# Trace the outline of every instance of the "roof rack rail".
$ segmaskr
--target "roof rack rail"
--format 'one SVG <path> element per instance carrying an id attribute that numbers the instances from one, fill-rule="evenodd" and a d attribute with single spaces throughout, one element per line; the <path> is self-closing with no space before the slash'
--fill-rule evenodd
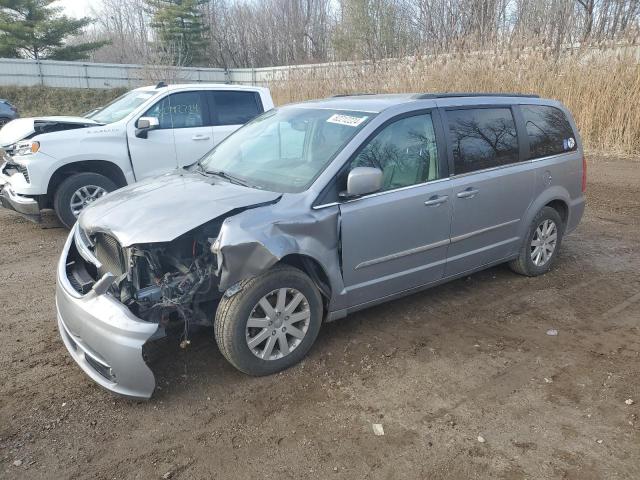
<path id="1" fill-rule="evenodd" d="M 536 98 L 540 98 L 539 95 L 533 94 L 507 93 L 481 93 L 475 92 L 473 93 L 427 93 L 417 94 L 413 97 L 416 99 L 429 99 L 446 98 L 469 97 L 515 97 Z"/>
<path id="2" fill-rule="evenodd" d="M 156 89 L 163 88 L 168 86 L 166 82 L 164 81 L 159 81 L 155 87 Z"/>
<path id="3" fill-rule="evenodd" d="M 376 93 L 358 92 L 356 93 L 345 93 L 335 94 L 330 97 L 331 98 L 349 97 L 352 96 L 359 96 L 376 95 Z"/>

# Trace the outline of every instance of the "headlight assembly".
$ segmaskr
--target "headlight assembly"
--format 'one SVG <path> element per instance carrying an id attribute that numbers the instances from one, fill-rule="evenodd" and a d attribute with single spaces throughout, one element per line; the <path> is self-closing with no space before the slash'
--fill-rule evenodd
<path id="1" fill-rule="evenodd" d="M 13 154 L 15 156 L 21 156 L 30 155 L 35 153 L 39 151 L 40 147 L 40 143 L 37 141 L 24 141 L 16 144 Z"/>

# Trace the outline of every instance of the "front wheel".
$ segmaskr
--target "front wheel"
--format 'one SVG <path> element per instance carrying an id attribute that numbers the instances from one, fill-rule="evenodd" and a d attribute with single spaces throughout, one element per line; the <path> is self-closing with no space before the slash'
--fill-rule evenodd
<path id="1" fill-rule="evenodd" d="M 317 288 L 308 276 L 298 269 L 288 266 L 278 266 L 254 278 L 242 282 L 240 291 L 230 297 L 223 296 L 218 307 L 214 324 L 216 341 L 222 354 L 231 364 L 244 373 L 257 376 L 273 374 L 297 363 L 307 355 L 319 332 L 323 313 L 322 300 Z"/>
<path id="2" fill-rule="evenodd" d="M 528 276 L 537 276 L 546 273 L 551 269 L 559 250 L 563 236 L 564 230 L 564 225 L 560 216 L 556 210 L 550 207 L 544 207 L 538 213 L 532 222 L 525 238 L 518 257 L 509 263 L 510 268 L 517 273 Z"/>
<path id="3" fill-rule="evenodd" d="M 73 226 L 79 215 L 84 208 L 99 198 L 117 189 L 116 185 L 113 181 L 101 174 L 87 172 L 75 174 L 64 180 L 58 187 L 54 196 L 54 209 L 58 217 L 63 224 L 69 228 Z"/>

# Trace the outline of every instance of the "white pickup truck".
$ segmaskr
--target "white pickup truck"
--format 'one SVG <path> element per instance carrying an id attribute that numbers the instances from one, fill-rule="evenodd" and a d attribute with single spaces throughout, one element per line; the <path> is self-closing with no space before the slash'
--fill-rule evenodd
<path id="1" fill-rule="evenodd" d="M 41 209 L 53 208 L 62 222 L 70 228 L 84 207 L 102 195 L 131 183 L 194 163 L 228 135 L 245 123 L 274 105 L 267 88 L 217 84 L 195 84 L 167 85 L 162 82 L 157 85 L 132 90 L 102 108 L 83 117 L 65 117 L 61 116 L 17 119 L 10 122 L 0 130 L 0 147 L 5 151 L 0 162 L 0 201 L 3 207 L 14 210 L 35 221 L 40 221 Z"/>

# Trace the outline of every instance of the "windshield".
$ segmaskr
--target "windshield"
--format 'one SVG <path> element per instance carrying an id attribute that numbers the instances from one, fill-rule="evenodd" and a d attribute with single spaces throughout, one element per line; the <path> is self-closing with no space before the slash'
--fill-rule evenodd
<path id="1" fill-rule="evenodd" d="M 87 117 L 99 123 L 107 124 L 121 120 L 135 109 L 157 93 L 154 91 L 130 91 L 116 99 L 106 106 L 100 109 L 96 112 L 90 113 Z"/>
<path id="2" fill-rule="evenodd" d="M 205 170 L 254 187 L 284 193 L 296 193 L 306 190 L 344 145 L 374 116 L 370 113 L 296 107 L 287 107 L 269 111 L 247 124 L 220 144 L 199 162 Z"/>

